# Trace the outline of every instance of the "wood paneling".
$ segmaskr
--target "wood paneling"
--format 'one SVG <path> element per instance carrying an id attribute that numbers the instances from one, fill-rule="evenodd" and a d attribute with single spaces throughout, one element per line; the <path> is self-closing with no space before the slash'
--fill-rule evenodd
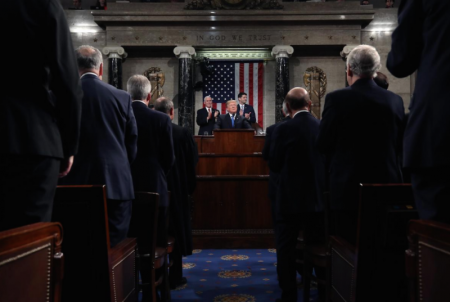
<path id="1" fill-rule="evenodd" d="M 267 164 L 263 159 L 261 154 L 250 154 L 246 155 L 242 154 L 231 154 L 227 155 L 209 154 L 200 154 L 200 159 L 197 168 L 197 175 L 214 175 L 218 176 L 231 175 L 242 175 L 246 176 L 257 175 L 269 175 L 269 170 Z"/>
<path id="2" fill-rule="evenodd" d="M 272 224 L 268 194 L 268 178 L 269 170 L 267 164 L 262 158 L 261 152 L 264 144 L 265 136 L 254 136 L 253 131 L 243 130 L 222 130 L 214 132 L 214 136 L 195 136 L 199 151 L 199 162 L 197 166 L 197 186 L 194 195 L 193 227 L 194 243 L 194 248 L 267 248 L 274 247 Z"/>
<path id="3" fill-rule="evenodd" d="M 218 130 L 214 131 L 214 136 L 195 136 L 195 140 L 197 143 L 199 153 L 229 154 L 238 153 L 252 154 L 256 152 L 262 152 L 263 146 L 264 146 L 265 136 L 255 136 L 253 130 L 248 130 L 244 129 L 240 130 L 231 130 L 226 129 L 222 130 Z"/>

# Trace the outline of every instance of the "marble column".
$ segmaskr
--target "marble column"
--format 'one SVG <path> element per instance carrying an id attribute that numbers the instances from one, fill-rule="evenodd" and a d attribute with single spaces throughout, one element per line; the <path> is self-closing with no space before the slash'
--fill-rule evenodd
<path id="1" fill-rule="evenodd" d="M 282 104 L 284 100 L 286 95 L 290 91 L 289 74 L 289 58 L 294 51 L 293 47 L 286 45 L 275 45 L 272 50 L 272 55 L 276 57 L 276 73 L 275 77 L 276 81 L 275 94 L 275 121 L 277 122 L 281 121 L 284 117 L 282 111 Z"/>
<path id="2" fill-rule="evenodd" d="M 347 57 L 352 50 L 359 45 L 346 45 L 340 53 L 340 55 L 342 59 L 345 63 L 344 73 L 345 83 L 345 87 L 349 87 L 346 74 L 347 66 Z"/>
<path id="3" fill-rule="evenodd" d="M 113 86 L 119 89 L 122 89 L 122 64 L 126 57 L 127 57 L 127 53 L 125 52 L 124 48 L 118 46 L 116 47 L 104 47 L 102 51 L 104 55 L 108 56 L 108 83 Z"/>
<path id="4" fill-rule="evenodd" d="M 192 55 L 195 55 L 195 49 L 191 46 L 177 46 L 174 50 L 174 54 L 179 58 L 178 84 L 178 125 L 187 128 L 192 133 L 194 133 L 194 101 L 193 78 Z"/>

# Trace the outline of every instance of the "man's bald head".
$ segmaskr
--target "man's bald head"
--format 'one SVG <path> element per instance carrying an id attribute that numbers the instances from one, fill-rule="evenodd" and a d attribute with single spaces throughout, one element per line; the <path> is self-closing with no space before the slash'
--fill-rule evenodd
<path id="1" fill-rule="evenodd" d="M 295 111 L 304 109 L 308 108 L 309 104 L 310 104 L 310 100 L 308 92 L 303 88 L 299 87 L 295 87 L 289 91 L 285 98 L 285 101 L 287 106 L 290 111 Z"/>
<path id="2" fill-rule="evenodd" d="M 102 57 L 102 53 L 96 48 L 88 45 L 82 45 L 76 49 L 76 54 L 78 67 L 80 74 L 87 72 L 92 72 L 99 73 L 100 67 L 103 61 Z"/>

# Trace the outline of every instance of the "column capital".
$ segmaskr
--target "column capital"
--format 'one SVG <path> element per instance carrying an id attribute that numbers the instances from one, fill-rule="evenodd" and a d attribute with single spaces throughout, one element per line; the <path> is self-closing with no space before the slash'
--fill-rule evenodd
<path id="1" fill-rule="evenodd" d="M 353 45 L 352 44 L 344 46 L 343 50 L 340 53 L 340 57 L 341 55 L 342 60 L 346 62 L 347 58 L 347 57 L 352 50 L 356 47 L 360 45 L 356 44 Z"/>
<path id="2" fill-rule="evenodd" d="M 288 58 L 293 54 L 294 50 L 292 46 L 288 45 L 277 45 L 273 47 L 272 50 L 271 54 L 277 58 L 282 57 Z"/>
<path id="3" fill-rule="evenodd" d="M 103 54 L 108 56 L 108 58 L 116 58 L 125 59 L 128 55 L 125 51 L 123 47 L 117 46 L 107 46 L 102 49 L 102 52 Z"/>
<path id="4" fill-rule="evenodd" d="M 193 54 L 194 55 L 196 54 L 195 50 L 192 46 L 188 45 L 184 45 L 186 46 L 178 46 L 174 48 L 174 54 L 180 59 L 187 58 L 191 58 Z"/>

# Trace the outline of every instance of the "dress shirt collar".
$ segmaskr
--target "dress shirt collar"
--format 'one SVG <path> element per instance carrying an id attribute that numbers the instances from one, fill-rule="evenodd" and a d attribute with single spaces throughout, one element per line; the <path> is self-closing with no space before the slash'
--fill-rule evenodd
<path id="1" fill-rule="evenodd" d="M 144 101 L 140 100 L 132 100 L 132 102 L 140 102 L 147 106 L 147 105 Z"/>
<path id="2" fill-rule="evenodd" d="M 80 79 L 87 75 L 93 75 L 97 77 L 98 79 L 98 75 L 92 72 L 88 72 L 84 73 L 83 75 L 81 75 Z"/>
<path id="3" fill-rule="evenodd" d="M 307 110 L 301 110 L 297 112 L 291 117 L 294 118 L 298 113 L 305 112 L 310 112 Z"/>
<path id="4" fill-rule="evenodd" d="M 237 117 L 237 113 L 231 114 L 233 113 L 229 113 L 230 117 L 231 118 L 234 114 L 235 118 Z"/>

